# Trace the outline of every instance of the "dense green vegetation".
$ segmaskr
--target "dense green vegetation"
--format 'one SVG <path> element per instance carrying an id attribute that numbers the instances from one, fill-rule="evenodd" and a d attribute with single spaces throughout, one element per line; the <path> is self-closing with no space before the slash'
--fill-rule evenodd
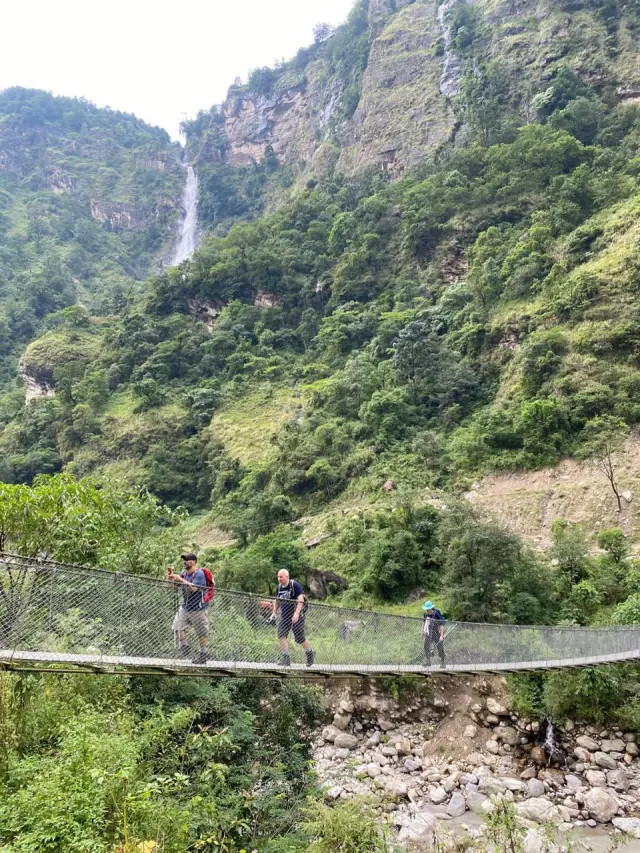
<path id="1" fill-rule="evenodd" d="M 13 88 L 0 92 L 0 387 L 6 388 L 15 375 L 17 358 L 28 342 L 43 329 L 48 315 L 81 301 L 90 311 L 104 315 L 118 311 L 129 300 L 137 282 L 145 278 L 173 239 L 184 178 L 179 159 L 179 151 L 163 129 L 151 128 L 134 116 L 96 107 L 81 99 L 55 97 L 42 91 Z"/>

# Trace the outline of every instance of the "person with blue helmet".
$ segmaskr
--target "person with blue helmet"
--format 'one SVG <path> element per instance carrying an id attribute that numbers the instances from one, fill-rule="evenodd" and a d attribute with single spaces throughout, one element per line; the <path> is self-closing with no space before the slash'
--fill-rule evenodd
<path id="1" fill-rule="evenodd" d="M 437 651 L 440 661 L 440 667 L 445 668 L 444 634 L 445 618 L 439 610 L 430 600 L 424 603 L 423 608 L 424 613 L 423 618 L 423 632 L 424 644 L 425 666 L 431 667 L 431 657 L 433 649 Z"/>

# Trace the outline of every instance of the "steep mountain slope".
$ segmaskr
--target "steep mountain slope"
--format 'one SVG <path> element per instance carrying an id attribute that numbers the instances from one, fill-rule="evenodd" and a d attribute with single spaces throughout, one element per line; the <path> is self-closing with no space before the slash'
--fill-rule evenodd
<path id="1" fill-rule="evenodd" d="M 0 251 L 0 385 L 14 379 L 17 353 L 41 328 L 46 316 L 79 302 L 93 313 L 110 314 L 126 301 L 135 282 L 144 279 L 168 249 L 174 237 L 184 179 L 179 149 L 162 129 L 149 127 L 133 116 L 97 108 L 81 99 L 57 98 L 45 92 L 15 88 L 0 93 L 0 229 L 2 244 Z"/>
<path id="2" fill-rule="evenodd" d="M 188 149 L 200 168 L 203 213 L 207 224 L 223 223 L 228 217 L 255 215 L 294 182 L 298 186 L 336 171 L 352 175 L 372 167 L 396 176 L 427 158 L 453 137 L 463 145 L 479 126 L 487 141 L 499 141 L 500 132 L 536 117 L 551 82 L 562 68 L 572 71 L 585 83 L 594 86 L 607 102 L 634 102 L 640 95 L 640 63 L 637 50 L 637 10 L 634 4 L 589 2 L 527 3 L 514 0 L 477 0 L 472 4 L 415 0 L 357 0 L 347 23 L 329 38 L 321 31 L 315 44 L 279 68 L 254 70 L 247 85 L 231 86 L 225 103 L 187 124 Z"/>

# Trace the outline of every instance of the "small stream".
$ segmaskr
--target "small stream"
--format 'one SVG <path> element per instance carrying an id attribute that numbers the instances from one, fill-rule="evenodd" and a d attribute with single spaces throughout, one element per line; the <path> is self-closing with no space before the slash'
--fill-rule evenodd
<path id="1" fill-rule="evenodd" d="M 460 76 L 461 62 L 457 55 L 450 50 L 451 36 L 451 27 L 447 24 L 446 19 L 448 13 L 458 0 L 445 0 L 438 8 L 437 15 L 444 42 L 444 63 L 439 85 L 440 93 L 448 98 L 456 96 L 460 91 Z"/>

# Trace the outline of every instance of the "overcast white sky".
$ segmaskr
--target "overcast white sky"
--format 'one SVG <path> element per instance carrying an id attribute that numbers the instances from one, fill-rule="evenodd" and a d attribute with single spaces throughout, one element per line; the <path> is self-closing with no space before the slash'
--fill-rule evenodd
<path id="1" fill-rule="evenodd" d="M 0 53 L 0 89 L 15 85 L 44 89 L 60 95 L 82 96 L 99 105 L 134 113 L 148 122 L 165 127 L 176 139 L 179 121 L 222 101 L 236 75 L 246 79 L 249 69 L 293 56 L 299 47 L 312 43 L 312 27 L 320 21 L 335 25 L 345 20 L 354 0 L 175 0 L 171 3 L 154 0 L 0 0 L 3 43 Z"/>

